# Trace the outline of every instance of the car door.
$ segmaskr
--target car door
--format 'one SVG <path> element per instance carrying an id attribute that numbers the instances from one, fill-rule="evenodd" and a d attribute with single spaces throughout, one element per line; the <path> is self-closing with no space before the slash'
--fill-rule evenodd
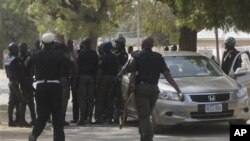
<path id="1" fill-rule="evenodd" d="M 244 51 L 242 52 L 241 52 L 235 57 L 230 70 L 229 76 L 230 76 L 234 79 L 239 83 L 243 85 L 247 88 L 248 92 L 248 96 L 250 97 L 250 55 L 249 51 Z M 241 68 L 237 68 L 237 69 L 234 73 L 233 71 L 233 67 L 236 62 L 236 59 L 239 57 L 241 57 L 242 61 L 242 65 Z"/>

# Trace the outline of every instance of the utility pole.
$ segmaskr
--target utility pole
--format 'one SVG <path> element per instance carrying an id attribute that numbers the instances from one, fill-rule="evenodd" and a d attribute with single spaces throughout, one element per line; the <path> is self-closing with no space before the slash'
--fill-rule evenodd
<path id="1" fill-rule="evenodd" d="M 220 59 L 219 46 L 218 32 L 218 28 L 216 26 L 215 28 L 215 32 L 216 42 L 216 46 L 217 60 L 217 61 L 220 66 Z"/>

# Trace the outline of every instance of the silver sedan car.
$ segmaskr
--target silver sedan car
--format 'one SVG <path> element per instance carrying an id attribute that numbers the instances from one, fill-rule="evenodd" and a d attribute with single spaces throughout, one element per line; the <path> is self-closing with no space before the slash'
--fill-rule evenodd
<path id="1" fill-rule="evenodd" d="M 195 52 L 174 52 L 164 53 L 163 57 L 171 73 L 182 92 L 185 97 L 185 101 L 181 103 L 174 88 L 162 77 L 160 79 L 158 84 L 160 92 L 157 102 L 152 114 L 152 125 L 154 130 L 157 131 L 163 126 L 171 126 L 179 124 L 202 122 L 216 122 L 245 123 L 249 118 L 249 103 L 247 91 L 247 87 L 243 84 L 238 83 L 236 80 L 225 74 L 223 72 L 217 64 L 207 57 Z M 130 117 L 137 118 L 137 114 L 133 97 L 132 96 L 127 108 L 127 115 Z M 125 75 L 122 80 L 122 87 L 123 93 L 127 92 L 127 87 L 129 82 L 128 75 Z"/>

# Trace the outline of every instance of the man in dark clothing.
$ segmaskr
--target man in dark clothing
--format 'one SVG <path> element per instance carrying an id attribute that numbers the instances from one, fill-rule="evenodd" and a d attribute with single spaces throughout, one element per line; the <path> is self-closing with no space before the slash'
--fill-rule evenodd
<path id="1" fill-rule="evenodd" d="M 124 110 L 124 102 L 122 97 L 121 82 L 122 81 L 117 80 L 115 83 L 114 89 L 115 109 L 114 111 L 112 107 L 112 110 L 114 114 L 114 116 L 113 117 L 115 122 L 118 122 L 119 117 L 122 113 Z M 126 44 L 126 40 L 125 37 L 121 36 L 119 36 L 115 41 L 116 45 L 116 49 L 114 53 L 117 57 L 119 61 L 119 67 L 120 65 L 119 71 L 120 71 L 122 66 L 126 63 L 128 59 L 128 55 L 125 48 Z"/>
<path id="2" fill-rule="evenodd" d="M 119 69 L 119 62 L 117 57 L 113 54 L 112 54 L 111 50 L 113 47 L 111 42 L 104 42 L 101 46 L 102 49 L 104 53 L 101 60 L 99 60 L 98 70 L 97 77 L 97 88 L 98 88 L 96 104 L 96 121 L 97 123 L 101 123 L 104 121 L 110 123 L 112 123 L 113 111 L 113 103 L 114 99 L 113 95 L 114 83 L 114 79 Z"/>
<path id="3" fill-rule="evenodd" d="M 80 77 L 79 83 L 78 98 L 81 113 L 80 118 L 78 125 L 85 125 L 85 123 L 92 123 L 92 119 L 94 104 L 94 96 L 95 82 L 97 70 L 98 62 L 98 57 L 97 52 L 91 49 L 91 46 L 92 42 L 90 38 L 86 38 L 85 40 L 80 43 L 80 46 L 84 46 L 82 50 L 80 52 L 77 59 L 79 77 Z"/>
<path id="4" fill-rule="evenodd" d="M 129 69 L 125 70 L 127 71 L 122 70 L 122 71 L 135 73 L 136 71 L 136 78 L 134 96 L 139 119 L 139 132 L 141 137 L 141 141 L 153 141 L 153 135 L 152 126 L 150 120 L 150 116 L 155 105 L 158 97 L 159 91 L 159 89 L 157 85 L 159 80 L 160 74 L 161 73 L 163 74 L 165 78 L 176 90 L 180 99 L 180 101 L 184 101 L 184 98 L 179 88 L 174 80 L 171 75 L 161 55 L 157 53 L 152 51 L 152 48 L 154 44 L 154 39 L 151 37 L 146 37 L 142 42 L 142 50 L 134 54 L 133 58 L 134 58 L 128 66 Z"/>
<path id="5" fill-rule="evenodd" d="M 32 73 L 33 69 L 32 68 L 28 68 L 25 64 L 27 63 L 25 63 L 30 55 L 29 51 L 28 53 L 28 48 L 26 43 L 20 43 L 19 46 L 20 53 L 20 57 L 22 61 L 22 63 L 24 67 L 25 73 L 24 78 L 25 76 L 25 86 L 23 90 L 23 93 L 27 100 L 28 104 L 27 104 L 29 108 L 31 117 L 31 125 L 35 125 L 34 124 L 36 120 L 36 117 L 34 101 L 34 89 L 32 83 L 33 85 L 33 75 L 32 77 L 33 71 Z"/>
<path id="6" fill-rule="evenodd" d="M 228 75 L 231 72 L 229 72 L 233 61 L 236 56 L 239 52 L 239 51 L 235 49 L 235 46 L 236 42 L 234 38 L 232 37 L 228 37 L 224 42 L 225 46 L 225 50 L 226 49 L 224 53 L 223 52 L 222 63 L 221 67 L 224 72 Z M 233 67 L 233 71 L 236 71 L 237 68 L 241 67 L 241 63 L 242 61 L 240 57 L 241 56 L 239 56 L 236 61 L 235 65 Z"/>
<path id="7" fill-rule="evenodd" d="M 76 58 L 77 54 L 77 52 L 74 47 L 73 42 L 70 38 L 67 42 L 67 45 L 69 49 L 70 59 L 72 63 L 72 67 L 71 71 L 72 69 L 70 76 L 71 74 L 70 80 L 70 84 L 72 99 L 72 110 L 73 120 L 71 120 L 71 123 L 77 123 L 79 119 L 79 114 L 80 112 L 78 100 L 78 94 L 77 96 L 78 92 L 77 93 L 78 85 L 78 71 Z"/>
<path id="8" fill-rule="evenodd" d="M 9 44 L 9 53 L 8 57 L 4 60 L 4 64 L 6 72 L 6 74 L 9 80 L 9 87 L 10 91 L 8 107 L 8 115 L 9 121 L 8 125 L 11 126 L 17 126 L 15 122 L 13 120 L 13 111 L 16 106 L 17 117 L 16 118 L 18 122 L 17 124 L 21 127 L 26 126 L 24 127 L 29 127 L 29 124 L 26 122 L 25 117 L 25 108 L 26 100 L 22 92 L 23 88 L 25 87 L 24 82 L 24 70 L 21 59 L 18 56 L 19 49 L 17 44 L 13 42 Z"/>
<path id="9" fill-rule="evenodd" d="M 36 81 L 37 84 L 36 89 L 36 93 L 35 97 L 37 106 L 37 111 L 38 117 L 32 132 L 29 137 L 29 141 L 35 141 L 39 136 L 42 132 L 51 113 L 52 115 L 52 119 L 54 135 L 54 141 L 64 141 L 65 137 L 63 128 L 62 107 L 62 88 L 58 81 L 61 77 L 61 72 L 64 66 L 65 59 L 62 53 L 53 49 L 54 43 L 54 34 L 50 33 L 46 33 L 42 35 L 42 42 L 44 45 L 43 49 L 38 51 L 31 55 L 30 59 L 28 64 L 34 66 Z"/>
<path id="10" fill-rule="evenodd" d="M 62 35 L 57 35 L 57 41 L 55 42 L 54 49 L 60 51 L 61 51 L 64 56 L 65 60 L 64 64 L 64 68 L 61 72 L 60 85 L 61 83 L 63 96 L 62 99 L 63 103 L 62 112 L 62 116 L 64 120 L 64 124 L 66 127 L 70 123 L 65 120 L 66 116 L 66 114 L 68 103 L 70 96 L 70 78 L 72 73 L 71 72 L 73 67 L 73 63 L 70 59 L 70 51 L 68 47 L 65 42 L 64 36 Z"/>

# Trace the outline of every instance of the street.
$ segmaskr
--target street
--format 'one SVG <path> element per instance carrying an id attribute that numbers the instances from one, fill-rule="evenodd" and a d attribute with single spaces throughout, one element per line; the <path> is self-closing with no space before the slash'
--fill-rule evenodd
<path id="1" fill-rule="evenodd" d="M 121 131 L 117 125 L 96 125 L 78 126 L 74 124 L 65 127 L 65 131 L 66 141 L 120 141 L 139 141 L 139 136 L 137 126 L 137 121 L 129 120 L 125 127 Z M 156 134 L 154 138 L 155 141 L 178 141 L 176 140 L 185 141 L 208 141 L 212 140 L 219 141 L 229 141 L 229 125 L 226 123 L 215 123 L 211 124 L 207 123 L 205 124 L 186 125 L 174 127 L 173 129 L 168 130 L 162 134 Z M 5 72 L 2 70 L 0 70 L 0 123 L 0 141 L 27 141 L 29 133 L 31 132 L 32 128 L 8 127 L 7 112 L 8 93 L 8 89 L 7 85 L 8 81 L 5 76 Z M 53 133 L 51 124 L 49 123 L 46 127 L 42 134 L 38 139 L 40 141 L 52 141 L 52 137 Z M 67 112 L 67 121 L 70 121 L 72 118 L 72 105 L 69 101 L 69 106 Z M 26 116 L 27 121 L 30 121 L 29 111 L 27 109 Z"/>

